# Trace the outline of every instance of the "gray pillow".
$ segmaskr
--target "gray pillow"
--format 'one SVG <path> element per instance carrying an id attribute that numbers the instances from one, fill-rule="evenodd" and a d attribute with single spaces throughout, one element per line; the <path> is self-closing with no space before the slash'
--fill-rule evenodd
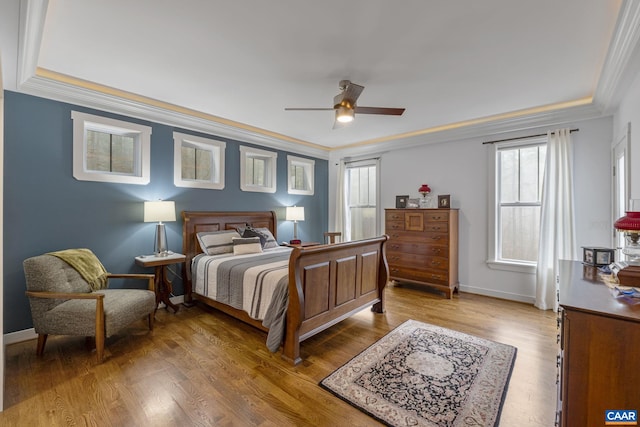
<path id="1" fill-rule="evenodd" d="M 268 228 L 255 228 L 247 226 L 244 230 L 242 237 L 259 237 L 263 249 L 267 249 L 274 248 L 279 246 L 275 238 Z"/>
<path id="2" fill-rule="evenodd" d="M 236 230 L 221 230 L 223 231 L 205 232 L 201 232 L 197 233 L 197 238 L 203 252 L 209 255 L 214 255 L 234 252 L 232 239 L 241 237 Z"/>

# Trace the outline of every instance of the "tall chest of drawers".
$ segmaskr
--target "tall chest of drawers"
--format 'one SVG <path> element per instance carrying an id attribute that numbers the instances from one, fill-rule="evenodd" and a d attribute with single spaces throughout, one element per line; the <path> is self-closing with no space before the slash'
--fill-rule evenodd
<path id="1" fill-rule="evenodd" d="M 385 209 L 385 233 L 391 237 L 386 247 L 387 260 L 389 265 L 390 279 L 400 282 L 406 282 L 423 284 L 446 293 L 447 297 L 451 298 L 453 293 L 458 287 L 458 209 Z"/>

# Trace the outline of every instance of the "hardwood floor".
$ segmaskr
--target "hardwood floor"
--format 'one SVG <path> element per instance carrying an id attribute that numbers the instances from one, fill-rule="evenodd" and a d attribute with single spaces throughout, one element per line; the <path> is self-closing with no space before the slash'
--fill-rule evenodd
<path id="1" fill-rule="evenodd" d="M 319 381 L 407 319 L 415 319 L 516 346 L 518 351 L 501 418 L 501 426 L 554 426 L 556 398 L 556 313 L 540 311 L 529 305 L 462 293 L 449 300 L 422 288 L 410 285 L 394 286 L 387 287 L 387 313 L 380 315 L 366 310 L 303 342 L 301 349 L 304 362 L 294 368 L 264 347 L 266 335 L 223 314 L 203 307 L 182 308 L 175 315 L 164 310 L 158 310 L 154 331 L 150 334 L 142 321 L 128 329 L 127 333 L 107 339 L 104 364 L 96 365 L 94 352 L 87 351 L 84 338 L 50 336 L 43 358 L 35 357 L 36 341 L 14 344 L 6 348 L 5 411 L 0 414 L 0 426 L 283 426 L 366 426 L 379 425 L 376 421 L 319 387 Z"/>

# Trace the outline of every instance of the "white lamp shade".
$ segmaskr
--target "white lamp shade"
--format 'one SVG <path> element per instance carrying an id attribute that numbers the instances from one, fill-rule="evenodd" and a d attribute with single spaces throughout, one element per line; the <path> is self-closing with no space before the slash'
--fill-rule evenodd
<path id="1" fill-rule="evenodd" d="M 343 106 L 340 106 L 336 111 L 336 120 L 339 122 L 344 123 L 348 123 L 354 120 L 354 110 Z"/>
<path id="2" fill-rule="evenodd" d="M 292 207 L 286 207 L 286 220 L 289 221 L 304 221 L 305 217 L 304 216 L 304 207 L 300 207 L 294 206 Z"/>
<path id="3" fill-rule="evenodd" d="M 175 202 L 171 201 L 144 201 L 144 222 L 157 222 L 176 221 Z"/>

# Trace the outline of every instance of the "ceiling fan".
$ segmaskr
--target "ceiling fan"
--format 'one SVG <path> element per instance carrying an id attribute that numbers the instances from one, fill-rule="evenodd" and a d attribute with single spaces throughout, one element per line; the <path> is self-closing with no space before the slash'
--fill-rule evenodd
<path id="1" fill-rule="evenodd" d="M 312 111 L 335 110 L 336 120 L 336 125 L 349 123 L 354 120 L 355 113 L 362 114 L 393 115 L 400 116 L 406 110 L 403 108 L 367 107 L 357 106 L 356 101 L 364 89 L 364 86 L 359 85 L 347 80 L 340 80 L 339 85 L 341 93 L 335 96 L 332 108 L 285 108 L 286 111 Z"/>

